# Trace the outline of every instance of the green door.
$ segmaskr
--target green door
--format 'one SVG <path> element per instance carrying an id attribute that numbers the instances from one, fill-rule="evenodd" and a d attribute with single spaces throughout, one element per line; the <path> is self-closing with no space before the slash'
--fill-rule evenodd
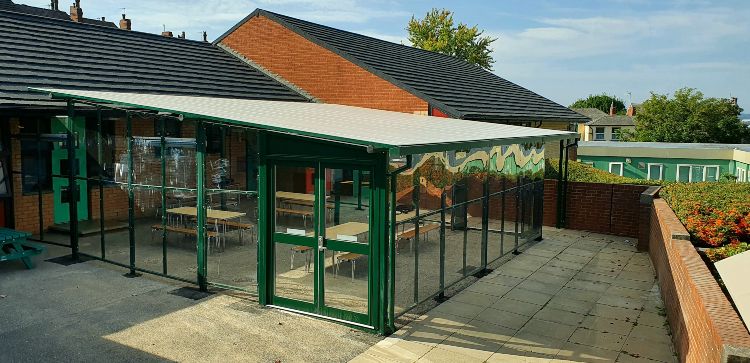
<path id="1" fill-rule="evenodd" d="M 69 202 L 77 202 L 77 208 L 78 220 L 88 220 L 88 204 L 86 180 L 77 180 L 75 192 L 69 194 L 69 168 L 67 142 L 57 141 L 53 143 L 52 158 L 52 171 L 53 179 L 52 184 L 54 200 L 53 206 L 54 210 L 54 224 L 70 222 L 70 215 Z M 50 130 L 52 134 L 61 135 L 67 135 L 69 128 L 75 135 L 74 153 L 76 160 L 76 170 L 71 171 L 78 177 L 86 177 L 85 123 L 85 119 L 81 117 L 74 118 L 72 122 L 67 116 L 52 117 Z"/>
<path id="2" fill-rule="evenodd" d="M 372 219 L 370 188 L 360 188 L 355 183 L 368 179 L 373 171 L 361 166 L 346 166 L 316 162 L 303 163 L 287 162 L 270 163 L 272 192 L 269 204 L 273 235 L 268 262 L 273 265 L 269 294 L 272 305 L 327 317 L 366 327 L 373 328 L 375 311 L 373 302 L 377 294 L 376 283 L 377 267 L 369 263 L 374 248 L 370 242 L 373 228 L 370 223 Z"/>

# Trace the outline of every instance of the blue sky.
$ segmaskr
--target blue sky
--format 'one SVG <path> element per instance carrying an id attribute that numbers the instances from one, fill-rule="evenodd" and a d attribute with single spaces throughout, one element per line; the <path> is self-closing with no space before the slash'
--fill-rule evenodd
<path id="1" fill-rule="evenodd" d="M 405 25 L 413 14 L 421 16 L 432 7 L 445 8 L 455 11 L 455 19 L 485 29 L 487 34 L 499 38 L 494 44 L 495 73 L 564 105 L 593 93 L 605 92 L 619 96 L 627 102 L 630 92 L 633 102 L 640 102 L 649 96 L 649 92 L 668 93 L 685 86 L 694 87 L 713 97 L 738 96 L 740 104 L 750 111 L 750 0 L 707 1 L 699 0 L 646 0 L 556 1 L 548 0 L 508 1 L 429 1 L 285 0 L 207 0 L 197 1 L 175 0 L 81 0 L 85 16 L 117 20 L 124 6 L 135 30 L 156 33 L 161 32 L 163 26 L 176 33 L 185 31 L 189 39 L 199 39 L 203 30 L 208 31 L 210 40 L 217 37 L 257 7 L 392 41 L 407 43 Z M 46 6 L 49 0 L 15 0 L 29 5 Z M 66 8 L 71 1 L 60 1 Z"/>

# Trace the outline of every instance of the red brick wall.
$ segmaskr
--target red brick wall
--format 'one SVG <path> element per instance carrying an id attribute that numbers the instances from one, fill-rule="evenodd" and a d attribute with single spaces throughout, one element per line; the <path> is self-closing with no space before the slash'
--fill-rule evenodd
<path id="1" fill-rule="evenodd" d="M 750 335 L 709 270 L 689 240 L 689 234 L 663 199 L 655 199 L 651 207 L 649 252 L 656 271 L 669 322 L 673 332 L 673 340 L 681 361 L 686 362 L 707 362 L 746 361 L 732 359 L 732 350 L 744 352 L 744 357 L 750 356 Z"/>
<path id="2" fill-rule="evenodd" d="M 638 185 L 623 185 L 592 183 L 569 182 L 567 191 L 566 228 L 637 238 L 639 229 L 640 195 L 649 187 Z M 548 226 L 555 226 L 557 221 L 557 180 L 549 180 L 545 181 L 545 197 L 544 224 Z"/>
<path id="3" fill-rule="evenodd" d="M 411 113 L 426 113 L 429 107 L 425 101 L 382 79 L 328 50 L 313 43 L 262 15 L 251 19 L 220 42 L 226 46 L 304 90 L 324 102 Z"/>

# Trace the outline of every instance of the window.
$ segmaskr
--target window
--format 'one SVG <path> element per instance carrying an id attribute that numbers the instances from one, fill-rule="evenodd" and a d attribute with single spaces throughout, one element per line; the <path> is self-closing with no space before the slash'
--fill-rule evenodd
<path id="1" fill-rule="evenodd" d="M 603 127 L 595 127 L 594 140 L 597 141 L 604 141 L 605 139 L 605 128 Z"/>
<path id="2" fill-rule="evenodd" d="M 165 137 L 173 137 L 177 138 L 181 137 L 181 124 L 178 120 L 172 119 L 163 119 L 159 118 L 154 121 L 154 125 L 155 129 L 154 136 L 161 136 L 161 124 L 164 123 Z"/>
<path id="3" fill-rule="evenodd" d="M 205 126 L 206 134 L 206 152 L 210 154 L 216 154 L 221 152 L 222 145 L 224 140 L 222 138 L 222 126 L 213 124 L 209 124 Z"/>
<path id="4" fill-rule="evenodd" d="M 687 165 L 678 165 L 677 177 L 677 181 L 682 182 L 690 182 L 713 181 L 718 181 L 720 169 L 719 166 Z"/>
<path id="5" fill-rule="evenodd" d="M 737 181 L 742 182 L 747 182 L 748 180 L 747 171 L 745 168 L 739 167 L 737 169 Z"/>
<path id="6" fill-rule="evenodd" d="M 663 180 L 663 165 L 661 164 L 655 164 L 649 163 L 648 165 L 647 178 L 649 180 Z"/>
<path id="7" fill-rule="evenodd" d="M 623 176 L 623 170 L 624 166 L 622 162 L 610 162 L 609 165 L 609 172 L 616 175 Z"/>
<path id="8" fill-rule="evenodd" d="M 19 124 L 21 128 L 21 157 L 22 189 L 24 193 L 31 193 L 39 191 L 47 191 L 51 190 L 52 184 L 52 143 L 45 141 L 40 141 L 37 136 L 39 134 L 46 134 L 50 133 L 50 122 L 46 120 L 22 120 Z"/>
<path id="9" fill-rule="evenodd" d="M 719 166 L 706 166 L 704 170 L 704 176 L 703 180 L 706 181 L 717 181 L 719 180 L 719 176 L 720 170 Z"/>
<path id="10" fill-rule="evenodd" d="M 614 141 L 621 141 L 621 134 L 622 132 L 620 127 L 612 127 L 612 133 L 611 140 Z"/>
<path id="11" fill-rule="evenodd" d="M 104 179 L 109 180 L 114 180 L 115 150 L 115 120 L 103 119 L 101 127 L 102 133 L 101 137 L 102 161 L 98 160 L 98 148 L 99 139 L 97 138 L 98 128 L 96 119 L 87 118 L 86 123 L 86 135 L 87 167 L 87 174 L 89 178 L 98 178 L 100 170 Z"/>

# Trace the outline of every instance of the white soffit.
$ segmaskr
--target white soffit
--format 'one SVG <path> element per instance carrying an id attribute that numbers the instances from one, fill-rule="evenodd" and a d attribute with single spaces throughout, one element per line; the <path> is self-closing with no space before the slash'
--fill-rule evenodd
<path id="1" fill-rule="evenodd" d="M 392 154 L 404 155 L 415 152 L 450 150 L 469 147 L 479 147 L 483 144 L 492 145 L 576 139 L 577 133 L 466 120 L 450 119 L 332 104 L 256 100 L 114 92 L 58 89 L 30 89 L 34 91 L 50 93 L 57 98 L 84 100 L 183 114 L 187 118 L 196 118 L 225 122 L 292 134 L 366 146 L 376 149 L 390 149 Z"/>

